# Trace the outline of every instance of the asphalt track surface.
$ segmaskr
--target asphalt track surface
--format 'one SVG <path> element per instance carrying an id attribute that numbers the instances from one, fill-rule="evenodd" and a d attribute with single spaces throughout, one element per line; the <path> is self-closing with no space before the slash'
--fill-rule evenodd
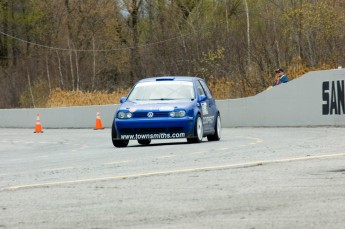
<path id="1" fill-rule="evenodd" d="M 127 148 L 113 148 L 110 138 L 110 130 L 65 129 L 47 129 L 43 134 L 34 134 L 32 129 L 0 129 L 0 229 L 5 228 L 345 228 L 345 128 L 318 127 L 320 128 L 235 128 L 223 129 L 221 142 L 209 142 L 205 139 L 201 144 L 187 144 L 185 139 L 165 140 L 153 140 L 150 146 L 141 146 L 133 140 Z"/>

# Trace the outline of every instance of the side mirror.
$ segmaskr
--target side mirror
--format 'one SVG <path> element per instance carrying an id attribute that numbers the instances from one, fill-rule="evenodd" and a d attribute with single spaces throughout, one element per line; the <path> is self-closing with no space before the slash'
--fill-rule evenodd
<path id="1" fill-rule="evenodd" d="M 127 99 L 127 97 L 121 97 L 120 102 L 120 104 L 124 103 Z"/>
<path id="2" fill-rule="evenodd" d="M 200 95 L 198 98 L 198 102 L 201 102 L 206 100 L 208 98 L 204 95 Z"/>

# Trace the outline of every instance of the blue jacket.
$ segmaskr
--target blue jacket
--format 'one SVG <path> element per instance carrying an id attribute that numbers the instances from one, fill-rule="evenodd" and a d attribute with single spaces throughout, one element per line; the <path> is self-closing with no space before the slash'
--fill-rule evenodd
<path id="1" fill-rule="evenodd" d="M 276 86 L 282 83 L 287 83 L 288 82 L 288 78 L 287 75 L 283 75 L 281 78 L 273 83 L 273 86 Z"/>

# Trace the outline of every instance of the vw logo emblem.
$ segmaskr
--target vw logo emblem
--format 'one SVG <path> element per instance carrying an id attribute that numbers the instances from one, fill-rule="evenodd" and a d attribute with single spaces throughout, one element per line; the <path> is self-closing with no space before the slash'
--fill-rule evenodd
<path id="1" fill-rule="evenodd" d="M 148 112 L 147 115 L 148 118 L 152 118 L 153 116 L 153 112 Z"/>

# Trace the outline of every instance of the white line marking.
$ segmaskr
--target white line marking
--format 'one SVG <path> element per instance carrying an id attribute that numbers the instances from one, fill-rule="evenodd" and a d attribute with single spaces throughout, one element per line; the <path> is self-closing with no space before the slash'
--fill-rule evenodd
<path id="1" fill-rule="evenodd" d="M 49 142 L 40 141 L 39 144 L 49 144 Z"/>
<path id="2" fill-rule="evenodd" d="M 175 157 L 175 155 L 169 155 L 165 156 L 157 157 L 157 159 L 163 159 L 168 158 Z"/>
<path id="3" fill-rule="evenodd" d="M 337 154 L 321 155 L 315 156 L 311 156 L 292 158 L 280 159 L 276 160 L 258 161 L 251 162 L 245 163 L 231 164 L 211 166 L 191 168 L 163 171 L 152 172 L 117 176 L 113 176 L 96 178 L 82 179 L 78 180 L 60 181 L 41 183 L 22 185 L 4 187 L 0 189 L 0 191 L 15 190 L 27 188 L 31 188 L 49 186 L 63 185 L 70 184 L 74 184 L 90 182 L 94 182 L 110 180 L 117 180 L 133 178 L 147 177 L 154 176 L 163 175 L 180 174 L 184 173 L 193 172 L 209 171 L 227 169 L 238 168 L 242 168 L 250 166 L 266 165 L 269 164 L 291 162 L 307 160 L 340 157 L 345 156 L 345 153 L 339 153 Z"/>
<path id="4" fill-rule="evenodd" d="M 247 139 L 255 140 L 256 141 L 249 144 L 253 145 L 258 144 L 263 142 L 263 140 L 259 138 L 253 137 L 247 137 Z"/>
<path id="5" fill-rule="evenodd" d="M 104 165 L 112 165 L 126 163 L 130 162 L 130 160 L 126 160 L 124 161 L 118 161 L 106 163 L 102 164 Z"/>
<path id="6" fill-rule="evenodd" d="M 24 159 L 10 159 L 6 161 L 11 162 L 22 161 Z"/>
<path id="7" fill-rule="evenodd" d="M 71 150 L 71 152 L 77 152 L 77 151 L 85 149 L 89 147 L 88 145 L 82 144 L 73 144 L 73 146 L 79 147 L 76 149 Z"/>

